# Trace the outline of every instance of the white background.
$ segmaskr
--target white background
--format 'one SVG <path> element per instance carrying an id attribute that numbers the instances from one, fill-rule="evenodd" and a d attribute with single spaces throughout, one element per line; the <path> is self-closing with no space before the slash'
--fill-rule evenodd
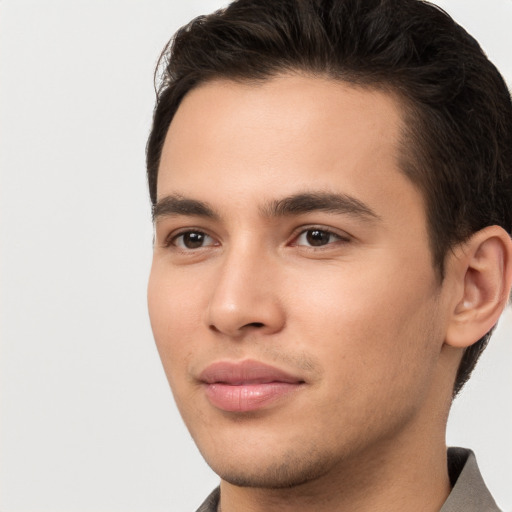
<path id="1" fill-rule="evenodd" d="M 161 48 L 176 29 L 194 16 L 221 6 L 221 1 L 127 0 L 4 0 L 0 2 L 0 130 L 1 286 L 0 405 L 0 511 L 5 512 L 70 512 L 193 511 L 218 481 L 198 454 L 178 416 L 153 343 L 146 311 L 145 288 L 150 263 L 152 230 L 145 178 L 144 152 L 154 100 L 152 72 Z M 512 315 L 509 309 L 468 388 L 455 405 L 448 431 L 448 443 L 474 448 L 488 484 L 503 509 L 512 512 Z M 441 4 L 478 39 L 505 76 L 512 84 L 512 0 L 446 0 Z"/>

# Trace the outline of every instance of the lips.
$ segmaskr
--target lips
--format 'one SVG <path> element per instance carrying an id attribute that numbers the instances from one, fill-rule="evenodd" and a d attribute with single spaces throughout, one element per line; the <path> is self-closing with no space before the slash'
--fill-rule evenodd
<path id="1" fill-rule="evenodd" d="M 298 389 L 304 384 L 304 380 L 277 368 L 253 360 L 247 360 L 240 362 L 217 362 L 207 367 L 199 376 L 199 380 L 203 383 L 206 396 L 213 406 L 226 412 L 245 412 L 254 411 L 268 406 L 286 397 Z"/>

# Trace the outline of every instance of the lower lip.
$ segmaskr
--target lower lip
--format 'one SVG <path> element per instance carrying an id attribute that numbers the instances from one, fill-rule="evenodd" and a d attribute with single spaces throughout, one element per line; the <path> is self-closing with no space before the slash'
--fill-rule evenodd
<path id="1" fill-rule="evenodd" d="M 245 412 L 254 411 L 265 407 L 280 399 L 298 389 L 302 385 L 298 383 L 272 382 L 270 383 L 232 385 L 221 383 L 205 384 L 206 394 L 211 404 L 220 409 L 229 412 Z"/>

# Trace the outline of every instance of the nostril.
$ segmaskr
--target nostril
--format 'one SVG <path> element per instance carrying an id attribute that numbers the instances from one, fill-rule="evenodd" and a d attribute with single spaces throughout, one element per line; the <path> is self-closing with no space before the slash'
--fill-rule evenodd
<path id="1" fill-rule="evenodd" d="M 237 327 L 236 331 L 239 333 L 243 332 L 246 328 L 253 328 L 260 329 L 264 327 L 265 327 L 265 323 L 259 322 L 252 322 L 244 325 L 238 329 Z M 212 324 L 208 326 L 210 330 L 217 333 L 226 332 L 222 329 L 221 329 L 214 324 Z"/>
<path id="2" fill-rule="evenodd" d="M 260 322 L 253 322 L 245 325 L 247 326 L 245 327 L 254 327 L 259 328 L 264 327 L 264 324 Z"/>

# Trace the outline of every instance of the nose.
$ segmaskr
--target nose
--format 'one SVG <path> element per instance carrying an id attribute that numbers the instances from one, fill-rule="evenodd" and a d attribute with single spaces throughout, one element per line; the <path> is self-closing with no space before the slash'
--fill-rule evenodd
<path id="1" fill-rule="evenodd" d="M 241 338 L 249 333 L 272 334 L 280 331 L 285 323 L 285 314 L 279 291 L 279 279 L 276 264 L 271 262 L 271 258 L 266 258 L 259 255 L 251 254 L 233 249 L 230 254 L 223 261 L 212 292 L 207 311 L 207 321 L 209 329 L 233 338 Z"/>

